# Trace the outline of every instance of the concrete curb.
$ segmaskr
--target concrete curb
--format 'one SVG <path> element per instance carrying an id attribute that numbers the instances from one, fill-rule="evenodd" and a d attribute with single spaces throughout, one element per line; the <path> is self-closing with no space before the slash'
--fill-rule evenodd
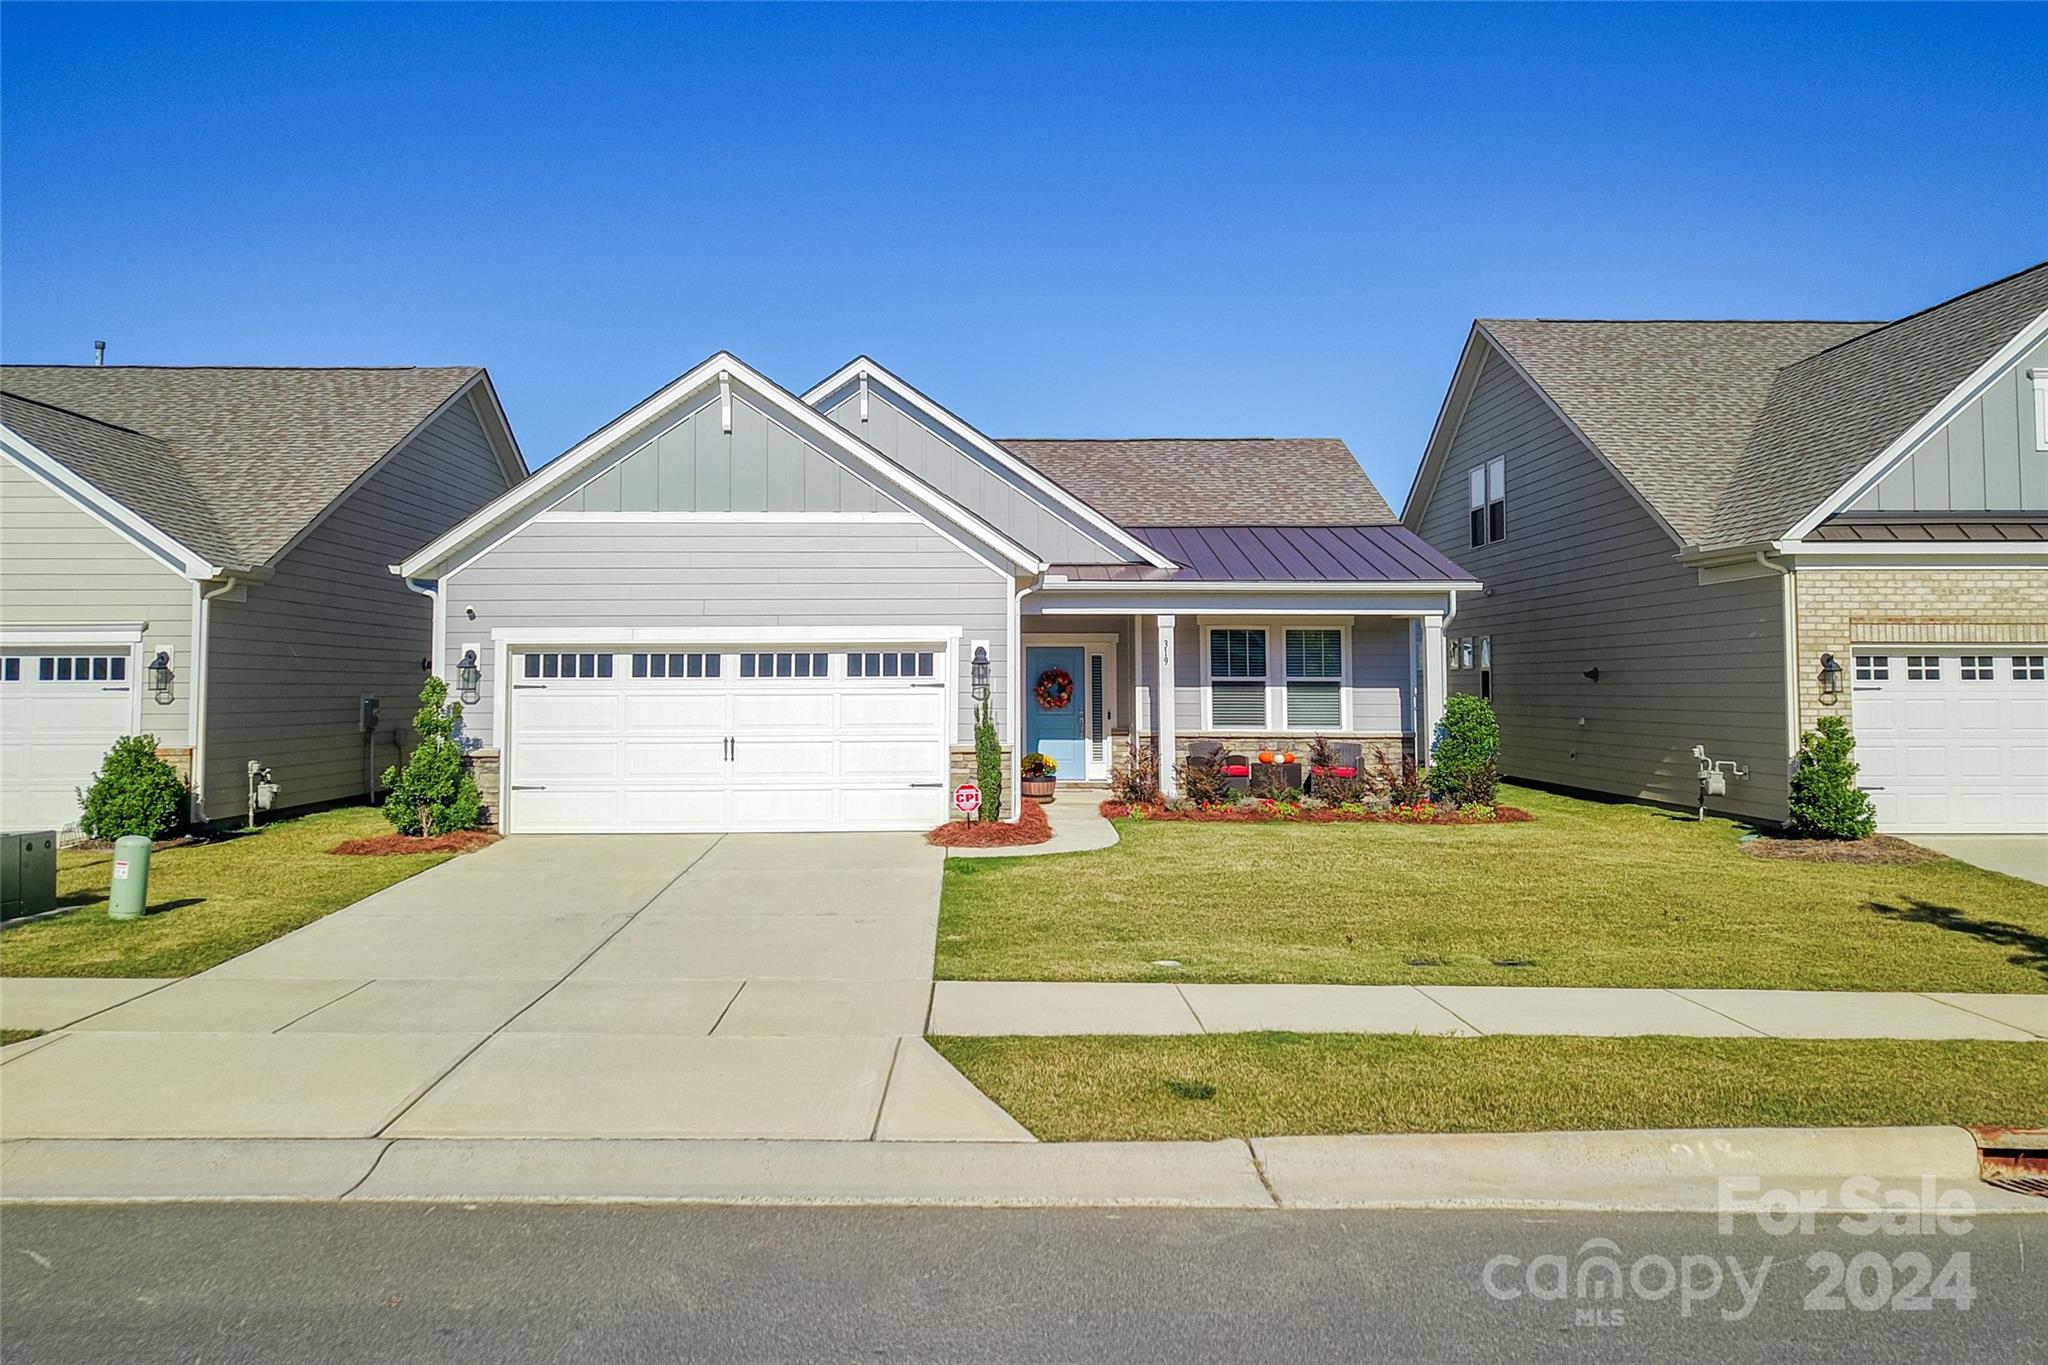
<path id="1" fill-rule="evenodd" d="M 1769 1190 L 1804 1191 L 1816 1211 L 1855 1211 L 1842 1183 L 1861 1177 L 1879 1202 L 1903 1190 L 1916 1202 L 1959 1189 L 1976 1212 L 2048 1212 L 2048 1201 L 1997 1189 L 1978 1181 L 1976 1144 L 1964 1129 L 1941 1127 L 1852 1130 L 1766 1129 L 1264 1139 L 1159 1143 L 849 1142 L 674 1139 L 22 1140 L 0 1146 L 0 1201 L 13 1203 L 303 1200 L 505 1202 L 672 1202 L 1061 1208 L 1140 1206 L 1231 1209 L 1516 1208 L 1551 1210 L 1707 1212 L 1755 1209 Z M 1723 1197 L 1723 1178 L 1747 1182 Z"/>

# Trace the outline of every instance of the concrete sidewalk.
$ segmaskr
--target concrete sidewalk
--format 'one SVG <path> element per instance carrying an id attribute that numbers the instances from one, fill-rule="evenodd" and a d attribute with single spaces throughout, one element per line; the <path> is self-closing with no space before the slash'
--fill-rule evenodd
<path id="1" fill-rule="evenodd" d="M 928 1032 L 934 1035 L 1208 1034 L 1253 1031 L 1401 1033 L 1467 1037 L 1500 1034 L 1615 1037 L 1649 1035 L 1847 1039 L 1863 1038 L 2034 1041 L 2048 1039 L 2048 995 L 1941 993 L 1453 986 L 1241 985 L 941 981 L 935 985 Z"/>
<path id="2" fill-rule="evenodd" d="M 955 858 L 992 858 L 1025 857 L 1063 853 L 1095 851 L 1115 846 L 1119 841 L 1114 824 L 1101 815 L 1099 808 L 1104 793 L 1097 791 L 1072 793 L 1068 799 L 1042 804 L 1053 836 L 1043 844 L 1013 847 L 951 848 L 947 856 Z"/>
<path id="3" fill-rule="evenodd" d="M 2048 1201 L 1986 1186 L 1979 1178 L 1976 1142 L 1960 1127 L 1875 1129 L 1757 1129 L 1229 1139 L 1221 1141 L 1041 1144 L 623 1140 L 17 1141 L 0 1145 L 0 1198 L 15 1202 L 230 1200 L 678 1202 L 929 1206 L 1299 1208 L 1496 1208 L 1675 1211 L 1756 1210 L 1773 1190 L 1811 1191 L 1815 1210 L 1844 1208 L 1851 1179 L 1876 1181 L 1860 1193 L 1886 1207 L 1897 1196 L 1912 1206 L 1960 1190 L 1972 1212 L 2048 1213 Z"/>

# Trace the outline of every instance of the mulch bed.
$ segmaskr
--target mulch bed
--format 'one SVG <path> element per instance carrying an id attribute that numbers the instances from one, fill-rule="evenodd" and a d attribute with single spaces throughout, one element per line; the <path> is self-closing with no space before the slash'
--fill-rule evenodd
<path id="1" fill-rule="evenodd" d="M 428 853 L 468 853 L 495 843 L 501 836 L 485 831 L 463 831 L 432 837 L 407 836 L 396 832 L 367 838 L 345 841 L 328 851 L 333 854 L 348 856 L 389 856 Z"/>
<path id="2" fill-rule="evenodd" d="M 1026 799 L 1022 802 L 1018 821 L 1011 822 L 951 821 L 929 832 L 925 837 L 927 842 L 936 846 L 969 848 L 1026 846 L 1048 842 L 1052 833 L 1048 819 L 1041 805 L 1036 800 Z"/>
<path id="3" fill-rule="evenodd" d="M 1899 838 L 1880 834 L 1862 840 L 1847 840 L 1762 837 L 1741 844 L 1742 851 L 1752 857 L 1800 861 L 1878 865 L 1912 865 L 1939 860 L 1947 856 Z"/>
<path id="4" fill-rule="evenodd" d="M 1333 808 L 1310 810 L 1292 808 L 1284 813 L 1277 805 L 1257 812 L 1222 807 L 1175 811 L 1162 805 L 1148 806 L 1137 812 L 1125 802 L 1110 800 L 1102 803 L 1100 809 L 1105 818 L 1118 819 L 1134 816 L 1151 821 L 1209 823 L 1380 823 L 1418 825 L 1466 825 L 1528 822 L 1535 818 L 1529 811 L 1507 806 L 1496 806 L 1491 819 L 1452 810 L 1439 810 L 1426 817 L 1393 810 L 1348 812 Z"/>
<path id="5" fill-rule="evenodd" d="M 208 836 L 192 832 L 152 841 L 152 852 L 160 852 L 170 849 L 219 842 L 226 836 Z M 115 841 L 107 839 L 88 839 L 62 846 L 67 851 L 112 852 Z"/>

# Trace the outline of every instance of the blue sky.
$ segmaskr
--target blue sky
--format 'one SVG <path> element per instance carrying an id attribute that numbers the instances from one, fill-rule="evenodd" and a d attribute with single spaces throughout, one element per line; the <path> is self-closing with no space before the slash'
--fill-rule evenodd
<path id="1" fill-rule="evenodd" d="M 722 346 L 799 389 L 865 350 L 993 435 L 1341 435 L 1398 506 L 1474 315 L 1888 317 L 1923 306 L 2048 256 L 2048 28 L 2022 7 L 1220 7 L 8 6 L 0 9 L 0 353 L 11 362 L 83 361 L 104 337 L 113 363 L 482 363 L 491 369 L 531 462 L 545 459 Z"/>

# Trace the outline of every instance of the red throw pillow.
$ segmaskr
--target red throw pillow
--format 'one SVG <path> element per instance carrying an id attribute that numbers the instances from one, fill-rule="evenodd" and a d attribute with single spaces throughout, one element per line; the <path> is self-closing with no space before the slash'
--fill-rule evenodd
<path id="1" fill-rule="evenodd" d="M 1249 765 L 1224 765 L 1221 770 L 1225 776 L 1240 777 L 1248 777 L 1252 774 Z"/>
<path id="2" fill-rule="evenodd" d="M 1345 778 L 1356 777 L 1358 772 L 1357 767 L 1338 767 L 1328 771 L 1335 776 Z"/>

